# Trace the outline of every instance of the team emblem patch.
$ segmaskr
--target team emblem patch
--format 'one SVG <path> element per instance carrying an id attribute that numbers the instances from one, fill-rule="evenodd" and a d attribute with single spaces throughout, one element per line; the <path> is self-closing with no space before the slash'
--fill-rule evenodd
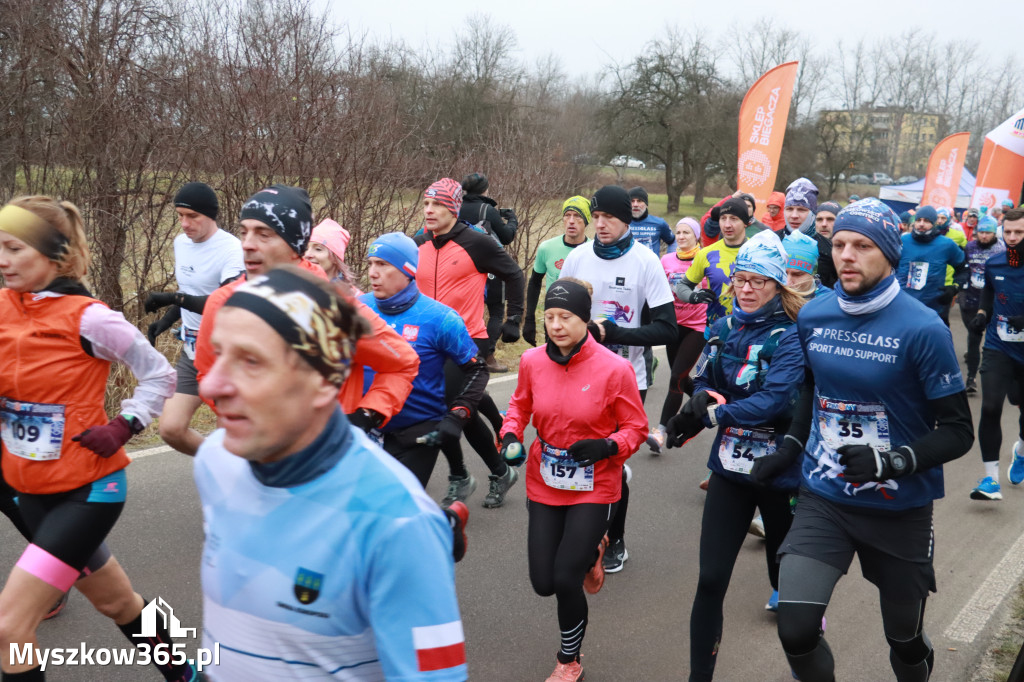
<path id="1" fill-rule="evenodd" d="M 419 326 L 407 324 L 403 326 L 402 336 L 407 342 L 412 343 L 418 339 Z"/>
<path id="2" fill-rule="evenodd" d="M 319 596 L 322 583 L 324 578 L 323 574 L 318 573 L 305 568 L 299 567 L 296 575 L 294 587 L 294 593 L 298 601 L 303 604 L 310 604 L 316 601 Z"/>

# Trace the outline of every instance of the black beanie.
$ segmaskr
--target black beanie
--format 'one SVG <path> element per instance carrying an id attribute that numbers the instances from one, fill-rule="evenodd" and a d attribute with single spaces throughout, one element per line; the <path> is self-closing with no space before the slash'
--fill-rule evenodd
<path id="1" fill-rule="evenodd" d="M 211 187 L 201 182 L 190 182 L 181 187 L 174 198 L 173 205 L 191 210 L 215 220 L 218 214 L 219 205 L 217 195 Z"/>
<path id="2" fill-rule="evenodd" d="M 750 223 L 750 218 L 749 207 L 743 199 L 736 197 L 729 197 L 719 208 L 719 218 L 724 215 L 733 215 L 741 219 L 745 226 Z"/>
<path id="3" fill-rule="evenodd" d="M 486 192 L 489 186 L 488 178 L 484 174 L 475 172 L 465 176 L 462 181 L 461 185 L 465 193 L 481 195 Z"/>
<path id="4" fill-rule="evenodd" d="M 295 252 L 301 256 L 305 253 L 312 230 L 312 210 L 310 197 L 304 189 L 280 184 L 276 184 L 254 194 L 242 205 L 238 220 L 255 219 L 267 225 L 283 238 Z"/>
<path id="5" fill-rule="evenodd" d="M 567 310 L 578 316 L 585 322 L 589 322 L 591 318 L 591 297 L 586 288 L 575 282 L 560 279 L 555 281 L 548 289 L 545 297 L 544 306 L 545 311 L 551 308 L 558 308 Z"/>
<path id="6" fill-rule="evenodd" d="M 596 191 L 591 200 L 591 212 L 600 211 L 611 215 L 628 225 L 632 222 L 632 209 L 630 196 L 622 187 L 615 185 L 607 185 Z"/>
<path id="7" fill-rule="evenodd" d="M 641 200 L 644 204 L 649 204 L 649 200 L 647 191 L 642 186 L 638 186 L 629 190 L 629 199 L 637 199 Z"/>

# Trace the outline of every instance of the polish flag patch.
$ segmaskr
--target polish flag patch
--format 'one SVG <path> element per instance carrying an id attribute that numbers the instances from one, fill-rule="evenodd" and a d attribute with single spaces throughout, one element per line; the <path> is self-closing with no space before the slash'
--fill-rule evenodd
<path id="1" fill-rule="evenodd" d="M 420 328 L 416 325 L 411 325 L 405 324 L 403 328 L 402 336 L 406 341 L 411 343 L 416 341 L 418 337 L 418 333 Z"/>
<path id="2" fill-rule="evenodd" d="M 422 672 L 452 668 L 466 663 L 463 627 L 461 621 L 457 621 L 431 626 L 412 628 L 413 642 L 417 657 L 418 669 Z"/>

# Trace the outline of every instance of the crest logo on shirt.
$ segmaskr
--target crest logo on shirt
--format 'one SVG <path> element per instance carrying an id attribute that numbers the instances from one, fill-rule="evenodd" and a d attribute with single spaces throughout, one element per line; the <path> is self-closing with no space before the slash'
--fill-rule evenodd
<path id="1" fill-rule="evenodd" d="M 412 343 L 416 341 L 418 337 L 419 327 L 420 326 L 407 324 L 403 326 L 402 336 L 407 342 Z"/>
<path id="2" fill-rule="evenodd" d="M 616 277 L 615 284 L 617 286 L 625 286 L 625 277 Z"/>
<path id="3" fill-rule="evenodd" d="M 323 574 L 318 573 L 305 568 L 299 567 L 296 575 L 294 587 L 294 593 L 298 601 L 303 604 L 310 604 L 316 601 L 319 596 L 322 583 L 324 578 Z"/>

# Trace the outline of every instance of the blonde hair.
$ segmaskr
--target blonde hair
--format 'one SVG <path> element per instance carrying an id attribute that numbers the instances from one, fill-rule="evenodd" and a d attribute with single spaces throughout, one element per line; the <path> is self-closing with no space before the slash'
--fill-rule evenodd
<path id="1" fill-rule="evenodd" d="M 573 277 L 562 277 L 558 279 L 565 281 L 574 283 L 579 285 L 585 288 L 590 296 L 593 297 L 593 286 L 587 281 Z"/>
<path id="2" fill-rule="evenodd" d="M 777 280 L 771 279 L 769 280 L 775 283 L 777 288 L 777 293 L 780 297 L 783 310 L 791 320 L 796 321 L 799 311 L 808 299 L 796 290 L 786 285 L 780 284 Z M 729 284 L 724 289 L 724 293 L 733 300 L 733 307 L 736 307 L 734 289 L 733 285 Z"/>
<path id="3" fill-rule="evenodd" d="M 85 279 L 90 261 L 90 254 L 82 217 L 78 208 L 71 202 L 58 200 L 45 195 L 27 195 L 14 198 L 9 203 L 31 212 L 48 223 L 68 240 L 64 253 L 56 262 L 58 266 L 57 276 L 70 278 L 81 281 Z"/>

